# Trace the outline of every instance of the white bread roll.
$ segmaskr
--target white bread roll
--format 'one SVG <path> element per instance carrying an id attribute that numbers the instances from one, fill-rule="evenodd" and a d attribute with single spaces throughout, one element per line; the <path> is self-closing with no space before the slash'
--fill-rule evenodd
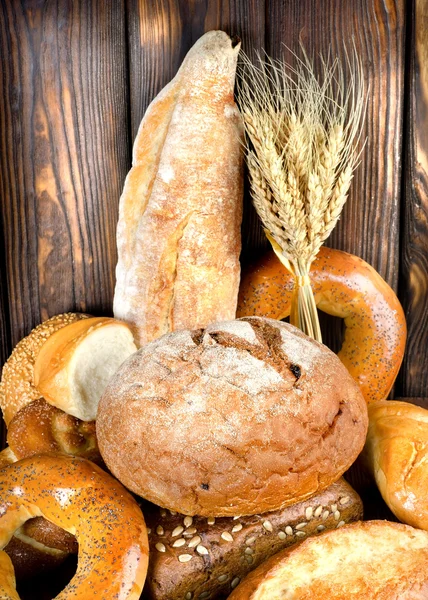
<path id="1" fill-rule="evenodd" d="M 147 109 L 134 144 L 132 168 L 127 177 L 120 202 L 117 234 L 118 256 L 113 315 L 131 324 L 138 344 L 142 345 L 170 331 L 203 327 L 214 320 L 227 320 L 235 317 L 240 273 L 239 256 L 241 247 L 240 232 L 243 190 L 242 123 L 233 96 L 236 65 L 239 48 L 223 31 L 212 31 L 200 38 L 188 53 L 176 76 L 159 94 Z"/>
<path id="2" fill-rule="evenodd" d="M 426 600 L 428 596 L 428 533 L 405 525 L 383 521 L 369 521 L 352 524 L 308 539 L 299 545 L 275 555 L 255 570 L 233 591 L 228 600 Z"/>
<path id="3" fill-rule="evenodd" d="M 384 500 L 396 517 L 405 523 L 428 531 L 428 410 L 403 401 L 382 401 L 369 405 L 369 429 L 363 456 L 365 462 L 375 479 Z"/>

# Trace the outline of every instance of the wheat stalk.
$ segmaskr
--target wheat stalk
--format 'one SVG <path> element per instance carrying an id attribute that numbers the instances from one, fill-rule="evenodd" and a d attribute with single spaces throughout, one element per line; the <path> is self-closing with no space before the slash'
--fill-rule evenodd
<path id="1" fill-rule="evenodd" d="M 253 201 L 268 236 L 279 258 L 294 275 L 296 283 L 295 299 L 290 320 L 321 342 L 318 318 L 309 278 L 310 267 L 321 246 L 331 233 L 341 214 L 360 155 L 357 151 L 362 130 L 361 126 L 366 104 L 361 62 L 354 47 L 352 58 L 346 57 L 350 78 L 346 84 L 343 65 L 336 58 L 321 59 L 321 72 L 318 78 L 306 53 L 302 49 L 302 58 L 296 58 L 297 67 L 292 67 L 282 61 L 259 55 L 255 65 L 243 54 L 237 95 L 245 126 L 247 155 Z"/>

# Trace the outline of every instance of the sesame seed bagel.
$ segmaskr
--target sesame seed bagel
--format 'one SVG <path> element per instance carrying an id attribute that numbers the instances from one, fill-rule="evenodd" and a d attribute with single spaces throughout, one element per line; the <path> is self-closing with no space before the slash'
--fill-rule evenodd
<path id="1" fill-rule="evenodd" d="M 0 550 L 6 546 L 15 531 L 30 518 L 42 516 L 75 536 L 79 545 L 78 566 L 74 576 L 57 598 L 63 600 L 70 598 L 81 600 L 96 597 L 105 598 L 107 591 L 110 599 L 135 600 L 140 598 L 147 571 L 148 561 L 148 544 L 147 531 L 142 513 L 136 502 L 120 483 L 92 463 L 83 459 L 56 454 L 27 458 L 0 469 Z M 0 581 L 5 580 L 9 572 L 5 566 L 6 576 L 0 569 Z"/>
<path id="2" fill-rule="evenodd" d="M 253 317 L 210 325 L 205 330 L 172 332 L 145 346 L 125 362 L 111 381 L 100 401 L 96 425 L 99 449 L 109 469 L 127 488 L 158 505 L 188 515 L 219 516 L 249 515 L 278 509 L 310 497 L 335 482 L 354 461 L 364 445 L 368 421 L 366 403 L 357 385 L 335 354 L 290 325 L 269 319 Z"/>
<path id="3" fill-rule="evenodd" d="M 7 427 L 11 420 L 19 410 L 33 401 L 42 397 L 41 392 L 34 386 L 34 367 L 36 359 L 44 343 L 56 332 L 68 325 L 82 319 L 87 319 L 90 315 L 75 313 L 64 313 L 51 318 L 34 328 L 29 335 L 22 339 L 17 345 L 3 368 L 0 386 L 0 407 Z"/>
<path id="4" fill-rule="evenodd" d="M 369 521 L 355 523 L 308 539 L 297 546 L 278 553 L 255 570 L 233 591 L 228 600 L 423 600 L 428 599 L 428 533 L 405 525 L 383 521 Z"/>

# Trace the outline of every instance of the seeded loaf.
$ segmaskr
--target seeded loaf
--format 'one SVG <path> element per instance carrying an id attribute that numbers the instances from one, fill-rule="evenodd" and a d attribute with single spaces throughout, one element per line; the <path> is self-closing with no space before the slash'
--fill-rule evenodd
<path id="1" fill-rule="evenodd" d="M 272 513 L 247 517 L 228 517 L 218 518 L 186 517 L 149 505 L 142 507 L 149 529 L 150 557 L 148 574 L 142 600 L 197 600 L 226 598 L 243 577 L 267 558 L 279 551 L 325 529 L 337 528 L 362 517 L 362 504 L 358 494 L 341 478 L 320 494 L 306 501 Z"/>
<path id="2" fill-rule="evenodd" d="M 233 97 L 236 65 L 240 44 L 221 31 L 211 31 L 202 36 L 190 50 L 176 76 L 151 103 L 141 123 L 133 148 L 133 165 L 127 177 L 120 202 L 117 235 L 118 259 L 114 300 L 114 315 L 132 325 L 138 345 L 142 345 L 172 330 L 202 327 L 213 321 L 235 317 L 240 275 L 239 257 L 241 246 L 240 232 L 243 190 L 242 122 Z"/>
<path id="3" fill-rule="evenodd" d="M 212 324 L 204 330 L 174 332 L 147 345 L 127 360 L 110 382 L 100 402 L 96 425 L 100 452 L 109 469 L 128 489 L 158 505 L 187 515 L 224 516 L 257 514 L 282 508 L 315 495 L 336 481 L 353 462 L 363 447 L 367 428 L 367 407 L 359 388 L 335 354 L 288 324 L 266 318 L 250 317 L 241 320 Z"/>
<path id="4" fill-rule="evenodd" d="M 413 600 L 426 600 L 428 596 L 428 533 L 405 525 L 383 521 L 365 521 L 351 524 L 306 540 L 297 546 L 283 551 L 269 559 L 249 575 L 230 595 L 229 600 Z"/>

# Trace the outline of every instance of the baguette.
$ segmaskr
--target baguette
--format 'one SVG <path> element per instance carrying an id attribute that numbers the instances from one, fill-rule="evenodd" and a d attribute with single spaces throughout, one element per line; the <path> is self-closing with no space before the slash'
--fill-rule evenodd
<path id="1" fill-rule="evenodd" d="M 233 99 L 233 91 L 237 57 L 240 48 L 222 31 L 213 31 L 204 35 L 189 52 L 176 76 L 151 103 L 144 117 L 134 144 L 132 168 L 127 177 L 120 203 L 117 234 L 118 256 L 114 302 L 114 315 L 132 325 L 137 342 L 140 346 L 172 330 L 203 327 L 213 321 L 235 318 L 239 281 L 240 227 L 242 216 L 243 172 L 241 143 L 243 130 L 240 116 Z"/>
<path id="2" fill-rule="evenodd" d="M 150 557 L 148 575 L 144 589 L 143 600 L 188 600 L 225 598 L 244 576 L 273 554 L 323 530 L 333 529 L 362 517 L 362 504 L 358 494 L 341 478 L 323 492 L 306 501 L 275 512 L 246 517 L 208 519 L 200 517 L 187 518 L 150 505 L 142 507 L 149 530 Z"/>

